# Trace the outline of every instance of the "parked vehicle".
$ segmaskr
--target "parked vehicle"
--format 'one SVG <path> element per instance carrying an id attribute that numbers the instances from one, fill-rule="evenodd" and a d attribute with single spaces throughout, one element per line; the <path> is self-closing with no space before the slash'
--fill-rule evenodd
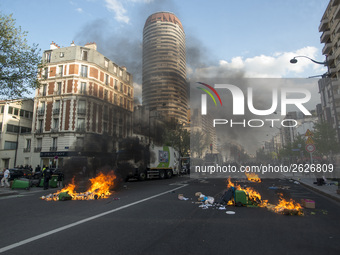
<path id="1" fill-rule="evenodd" d="M 32 176 L 32 172 L 30 170 L 26 169 L 14 168 L 10 168 L 12 169 L 8 169 L 10 173 L 9 181 L 16 179 L 22 178 L 26 178 L 30 179 Z M 3 173 L 0 174 L 0 179 L 4 178 L 3 177 Z"/>
<path id="2" fill-rule="evenodd" d="M 127 180 L 131 178 L 136 178 L 142 180 L 156 178 L 162 179 L 166 178 L 170 178 L 174 175 L 178 175 L 180 170 L 180 166 L 179 161 L 180 159 L 179 152 L 173 148 L 169 146 L 157 146 L 153 144 L 149 145 L 144 145 L 140 144 L 138 140 L 133 140 L 124 144 L 121 148 L 124 148 L 117 153 L 117 172 L 123 179 Z"/>

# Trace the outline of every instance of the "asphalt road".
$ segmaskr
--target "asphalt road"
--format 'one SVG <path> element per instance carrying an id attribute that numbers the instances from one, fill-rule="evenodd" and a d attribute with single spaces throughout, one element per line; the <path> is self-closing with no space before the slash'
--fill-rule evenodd
<path id="1" fill-rule="evenodd" d="M 24 192 L 19 196 L 4 197 L 0 199 L 1 208 L 0 215 L 2 221 L 0 235 L 0 254 L 84 254 L 234 254 L 340 254 L 340 204 L 334 201 L 287 180 L 267 179 L 260 183 L 245 182 L 240 184 L 252 186 L 260 192 L 263 198 L 274 204 L 278 201 L 277 190 L 267 189 L 271 186 L 290 186 L 289 190 L 283 191 L 285 197 L 290 197 L 298 201 L 302 198 L 308 198 L 316 201 L 316 209 L 304 209 L 305 216 L 287 216 L 274 213 L 265 208 L 227 207 L 227 211 L 234 211 L 235 215 L 230 215 L 216 207 L 205 209 L 199 208 L 195 194 L 198 190 L 206 195 L 217 197 L 226 190 L 226 179 L 190 179 L 186 177 L 176 177 L 169 180 L 156 180 L 141 182 L 129 182 L 107 199 L 88 201 L 68 201 L 48 202 L 38 198 L 49 193 L 42 190 L 38 192 Z M 182 194 L 190 200 L 184 201 L 178 200 L 178 194 Z"/>

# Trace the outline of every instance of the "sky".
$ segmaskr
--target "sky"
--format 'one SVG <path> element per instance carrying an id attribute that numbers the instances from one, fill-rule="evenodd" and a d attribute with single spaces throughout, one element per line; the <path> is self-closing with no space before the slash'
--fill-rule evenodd
<path id="1" fill-rule="evenodd" d="M 148 16 L 157 11 L 171 11 L 181 20 L 186 36 L 187 62 L 187 75 L 190 82 L 196 82 L 206 74 L 227 76 L 239 74 L 247 78 L 304 78 L 323 74 L 328 70 L 322 65 L 316 64 L 306 58 L 299 58 L 297 64 L 292 64 L 288 61 L 295 56 L 304 55 L 321 62 L 326 59 L 322 54 L 323 44 L 319 43 L 321 34 L 318 30 L 322 16 L 328 4 L 329 0 L 224 0 L 71 0 L 48 1 L 43 0 L 0 0 L 0 9 L 3 14 L 12 14 L 16 21 L 17 26 L 21 26 L 23 30 L 28 32 L 28 40 L 29 44 L 37 43 L 42 52 L 49 49 L 50 43 L 53 41 L 63 48 L 69 46 L 73 40 L 76 45 L 84 45 L 88 42 L 96 42 L 99 52 L 121 66 L 126 66 L 134 78 L 135 95 L 141 99 L 142 47 L 142 34 L 144 24 Z M 311 89 L 315 100 L 320 100 L 315 84 Z"/>

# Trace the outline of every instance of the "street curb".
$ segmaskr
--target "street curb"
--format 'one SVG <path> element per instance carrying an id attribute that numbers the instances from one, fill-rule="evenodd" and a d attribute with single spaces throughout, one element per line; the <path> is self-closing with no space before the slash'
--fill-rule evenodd
<path id="1" fill-rule="evenodd" d="M 20 193 L 17 191 L 9 191 L 7 192 L 0 192 L 0 197 L 4 196 L 17 195 Z"/>
<path id="2" fill-rule="evenodd" d="M 330 198 L 337 201 L 338 202 L 340 202 L 340 198 L 338 197 L 323 191 L 314 187 L 304 183 L 300 181 L 298 182 L 305 187 L 310 189 L 316 192 L 321 193 L 321 194 Z"/>

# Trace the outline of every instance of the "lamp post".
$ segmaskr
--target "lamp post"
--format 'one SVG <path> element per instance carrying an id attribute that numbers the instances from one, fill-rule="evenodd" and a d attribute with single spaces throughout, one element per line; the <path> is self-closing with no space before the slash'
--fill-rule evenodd
<path id="1" fill-rule="evenodd" d="M 306 58 L 317 64 L 319 64 L 323 65 L 328 66 L 328 62 L 327 61 L 321 62 L 315 60 L 310 58 L 311 57 L 303 56 L 295 56 L 294 58 L 290 60 L 290 63 L 295 64 L 299 61 L 295 58 Z"/>
<path id="2" fill-rule="evenodd" d="M 20 131 L 20 124 L 21 118 L 18 119 L 16 116 L 12 116 L 13 119 L 15 119 L 19 120 L 18 126 L 18 130 L 16 144 L 15 154 L 14 163 L 14 169 L 16 166 L 17 156 L 18 146 Z"/>

